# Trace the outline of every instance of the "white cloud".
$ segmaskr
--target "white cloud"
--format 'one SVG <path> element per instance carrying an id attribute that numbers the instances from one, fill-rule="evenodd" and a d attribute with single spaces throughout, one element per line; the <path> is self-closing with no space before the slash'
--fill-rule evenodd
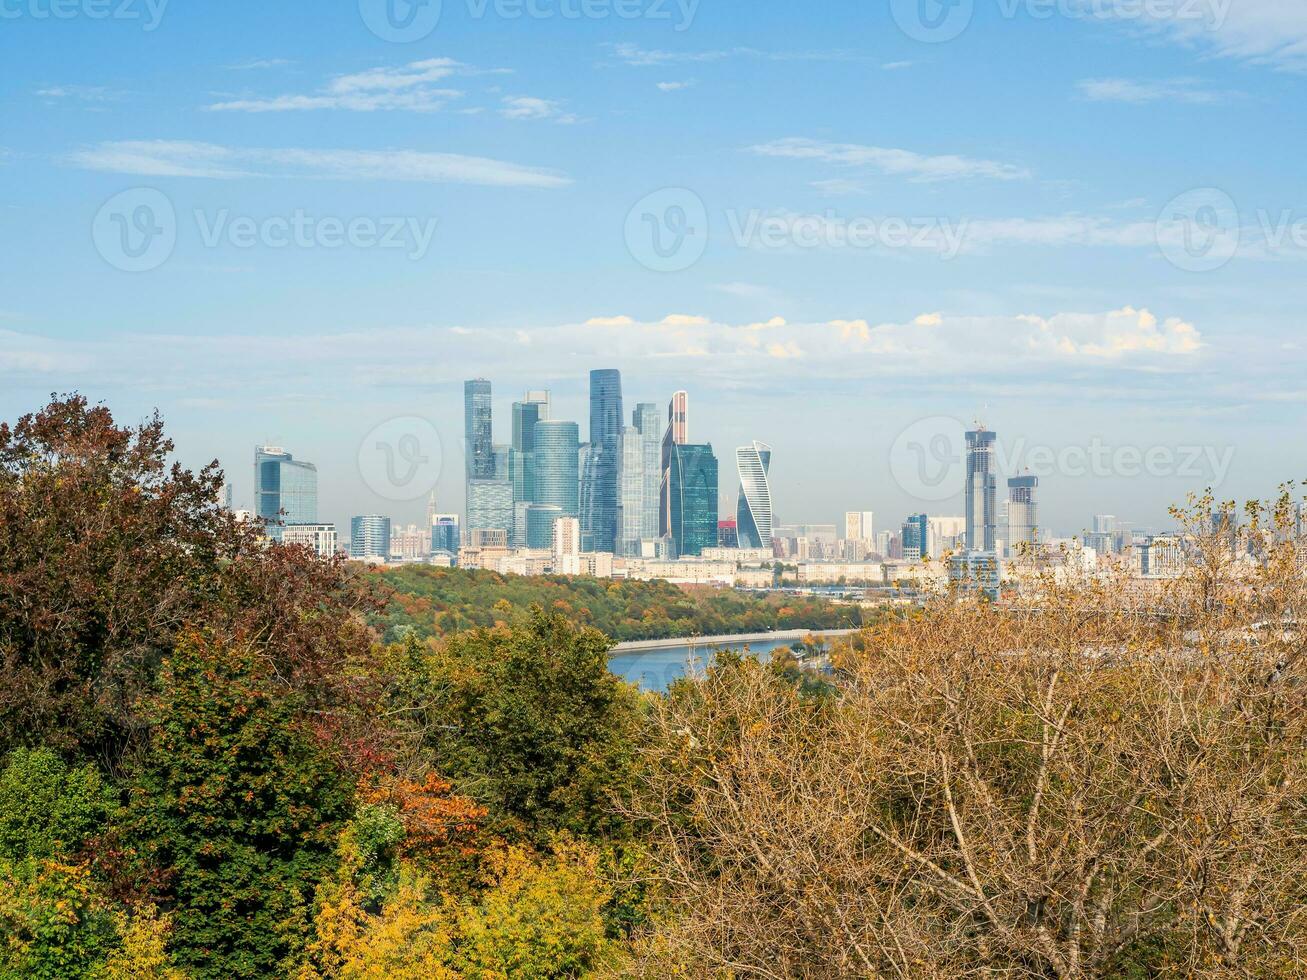
<path id="1" fill-rule="evenodd" d="M 902 61 L 896 61 L 885 63 L 881 65 L 882 70 L 891 71 L 906 69 L 913 66 L 916 63 L 907 59 Z"/>
<path id="2" fill-rule="evenodd" d="M 339 109 L 358 112 L 391 111 L 433 112 L 442 109 L 451 101 L 460 97 L 463 92 L 434 84 L 465 70 L 465 66 L 450 58 L 435 58 L 410 63 L 400 67 L 380 67 L 361 72 L 336 76 L 321 91 L 305 94 L 284 94 L 271 97 L 230 100 L 209 105 L 208 110 L 258 113 Z"/>
<path id="3" fill-rule="evenodd" d="M 692 80 L 684 81 L 666 81 L 656 83 L 656 87 L 663 92 L 670 92 L 681 91 L 693 87 L 696 83 Z"/>
<path id="4" fill-rule="evenodd" d="M 1158 102 L 1174 102 L 1201 105 L 1215 104 L 1234 98 L 1234 93 L 1212 91 L 1202 88 L 1197 79 L 1185 78 L 1150 81 L 1138 81 L 1120 78 L 1083 79 L 1078 85 L 1081 94 L 1090 101 L 1118 102 L 1137 104 Z"/>
<path id="5" fill-rule="evenodd" d="M 320 178 L 348 180 L 382 180 L 510 186 L 559 187 L 571 183 L 570 178 L 552 171 L 482 157 L 404 150 L 365 151 L 302 149 L 250 149 L 181 141 L 125 141 L 104 143 L 69 155 L 70 162 L 85 169 L 145 176 L 168 176 L 231 179 L 246 177 Z"/>
<path id="6" fill-rule="evenodd" d="M 769 51 L 741 46 L 731 48 L 694 51 L 672 51 L 653 49 L 643 49 L 633 43 L 620 43 L 612 45 L 613 51 L 620 60 L 631 66 L 645 67 L 673 64 L 720 62 L 726 60 L 740 58 L 762 61 L 784 62 L 801 61 L 846 61 L 851 59 L 850 53 L 839 51 Z"/>
<path id="7" fill-rule="evenodd" d="M 35 94 L 40 97 L 50 101 L 73 101 L 91 104 L 103 104 L 121 101 L 127 93 L 99 86 L 71 85 L 57 85 L 38 89 Z"/>
<path id="8" fill-rule="evenodd" d="M 892 176 L 903 176 L 915 181 L 927 182 L 979 178 L 1006 180 L 1028 179 L 1031 175 L 1028 170 L 1016 165 L 955 155 L 925 155 L 908 150 L 844 143 L 835 143 L 796 137 L 790 137 L 750 147 L 750 151 L 760 156 L 807 160 L 869 170 Z"/>
<path id="9" fill-rule="evenodd" d="M 1296 70 L 1307 70 L 1307 5 L 1294 0 L 1173 0 L 1169 3 L 1127 4 L 1097 4 L 1107 17 L 1114 14 L 1128 26 L 1136 26 L 1141 21 L 1149 27 L 1166 32 L 1181 42 L 1213 51 L 1221 55 Z M 1092 0 L 1079 0 L 1087 6 Z"/>
<path id="10" fill-rule="evenodd" d="M 499 113 L 506 118 L 518 120 L 547 120 L 562 124 L 573 124 L 579 121 L 578 117 L 563 110 L 562 102 L 535 97 L 519 96 L 512 96 L 503 98 L 503 106 Z"/>
<path id="11" fill-rule="evenodd" d="M 229 71 L 247 71 L 271 69 L 291 66 L 296 63 L 292 60 L 281 58 L 269 58 L 265 59 L 255 59 L 226 66 Z"/>

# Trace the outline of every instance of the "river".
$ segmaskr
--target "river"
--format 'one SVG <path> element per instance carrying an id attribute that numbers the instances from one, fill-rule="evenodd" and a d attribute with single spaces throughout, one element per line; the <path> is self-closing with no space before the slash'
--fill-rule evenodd
<path id="1" fill-rule="evenodd" d="M 633 642 L 618 644 L 610 653 L 609 668 L 613 673 L 644 690 L 663 692 L 676 680 L 686 675 L 688 671 L 701 671 L 711 662 L 713 654 L 720 650 L 748 651 L 765 662 L 774 650 L 798 643 L 811 632 L 824 636 L 846 635 L 856 630 L 788 630 L 771 633 L 697 638 L 692 641 L 684 639 Z"/>

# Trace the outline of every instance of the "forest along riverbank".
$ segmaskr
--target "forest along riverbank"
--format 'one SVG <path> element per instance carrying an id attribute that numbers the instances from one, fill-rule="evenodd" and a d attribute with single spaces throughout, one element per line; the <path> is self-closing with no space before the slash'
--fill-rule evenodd
<path id="1" fill-rule="evenodd" d="M 845 636 L 859 631 L 855 629 L 837 629 L 829 630 L 793 629 L 759 633 L 720 636 L 632 641 L 615 645 L 610 653 L 609 666 L 610 671 L 645 690 L 662 692 L 689 670 L 702 670 L 710 664 L 714 654 L 720 650 L 747 651 L 765 661 L 775 649 L 792 646 L 811 634 L 829 637 Z"/>

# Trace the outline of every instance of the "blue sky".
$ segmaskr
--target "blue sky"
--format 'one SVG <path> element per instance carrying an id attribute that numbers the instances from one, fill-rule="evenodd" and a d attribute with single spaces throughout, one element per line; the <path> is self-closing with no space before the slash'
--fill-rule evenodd
<path id="1" fill-rule="evenodd" d="M 1045 523 L 1071 534 L 1100 512 L 1161 526 L 1167 505 L 1213 481 L 1225 497 L 1260 495 L 1303 475 L 1303 321 L 1307 220 L 1303 173 L 1307 10 L 1278 0 L 965 0 L 799 4 L 652 0 L 451 0 L 414 10 L 413 41 L 395 42 L 383 2 L 191 4 L 117 0 L 3 0 L 0 23 L 5 82 L 0 102 L 0 415 L 11 419 L 55 391 L 78 389 L 130 420 L 160 408 L 188 464 L 220 457 L 243 500 L 253 445 L 269 439 L 320 465 L 325 520 L 371 511 L 417 520 L 424 505 L 377 492 L 358 461 L 375 428 L 398 416 L 426 418 L 442 438 L 441 504 L 461 506 L 461 380 L 482 374 L 496 382 L 497 438 L 508 440 L 508 404 L 527 387 L 551 387 L 558 417 L 583 418 L 587 370 L 620 367 L 629 404 L 692 392 L 692 437 L 712 441 L 723 459 L 723 501 L 734 501 L 733 447 L 757 438 L 773 445 L 777 515 L 784 521 L 833 521 L 847 509 L 874 509 L 885 528 L 912 511 L 961 512 L 948 482 L 914 480 L 924 449 L 978 416 L 999 432 L 1011 467 L 1041 474 Z"/>

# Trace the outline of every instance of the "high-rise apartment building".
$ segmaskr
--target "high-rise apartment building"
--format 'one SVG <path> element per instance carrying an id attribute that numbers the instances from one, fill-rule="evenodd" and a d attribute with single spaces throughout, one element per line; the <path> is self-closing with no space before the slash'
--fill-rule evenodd
<path id="1" fill-rule="evenodd" d="M 313 525 L 318 523 L 318 479 L 316 465 L 295 460 L 291 454 L 280 447 L 264 446 L 256 448 L 254 466 L 255 516 L 265 523 L 269 537 L 281 541 L 283 525 Z"/>
<path id="2" fill-rule="evenodd" d="M 710 445 L 675 444 L 672 448 L 669 476 L 670 516 L 670 532 L 677 557 L 698 556 L 704 548 L 716 547 L 718 530 L 718 462 Z"/>
<path id="3" fill-rule="evenodd" d="M 660 477 L 659 537 L 665 537 L 671 534 L 671 490 L 670 481 L 673 450 L 675 446 L 688 444 L 688 392 L 678 391 L 672 397 L 668 405 L 667 423 L 662 443 Z"/>
<path id="4" fill-rule="evenodd" d="M 538 422 L 535 427 L 535 465 L 534 469 L 535 503 L 558 506 L 565 516 L 579 517 L 579 481 L 578 476 L 579 428 L 576 422 L 549 419 Z"/>
<path id="5" fill-rule="evenodd" d="M 590 550 L 612 553 L 616 551 L 619 534 L 618 517 L 620 504 L 619 480 L 622 458 L 623 407 L 620 371 L 611 369 L 590 371 L 590 441 L 583 477 L 581 518 L 583 539 L 590 544 Z"/>
<path id="6" fill-rule="evenodd" d="M 769 477 L 771 448 L 755 440 L 748 446 L 736 449 L 737 466 L 740 483 L 736 515 L 738 547 L 749 549 L 771 549 L 773 536 L 773 516 Z"/>
<path id="7" fill-rule="evenodd" d="M 997 518 L 997 482 L 994 453 L 996 440 L 996 433 L 980 428 L 966 433 L 966 475 L 965 494 L 966 520 L 965 547 L 974 551 L 994 551 L 996 546 Z"/>
<path id="8" fill-rule="evenodd" d="M 363 515 L 351 519 L 350 555 L 356 559 L 378 559 L 387 560 L 390 554 L 391 518 L 379 515 Z"/>
<path id="9" fill-rule="evenodd" d="M 1016 556 L 1037 546 L 1039 534 L 1037 504 L 1038 477 L 1026 475 L 1008 479 L 1008 554 Z"/>
<path id="10" fill-rule="evenodd" d="M 875 536 L 874 525 L 874 511 L 862 511 L 858 512 L 845 512 L 845 539 L 852 541 L 862 541 L 869 542 L 874 541 Z"/>
<path id="11" fill-rule="evenodd" d="M 574 516 L 563 516 L 555 519 L 553 526 L 553 564 L 555 573 L 563 575 L 580 575 L 581 537 L 580 521 Z"/>

